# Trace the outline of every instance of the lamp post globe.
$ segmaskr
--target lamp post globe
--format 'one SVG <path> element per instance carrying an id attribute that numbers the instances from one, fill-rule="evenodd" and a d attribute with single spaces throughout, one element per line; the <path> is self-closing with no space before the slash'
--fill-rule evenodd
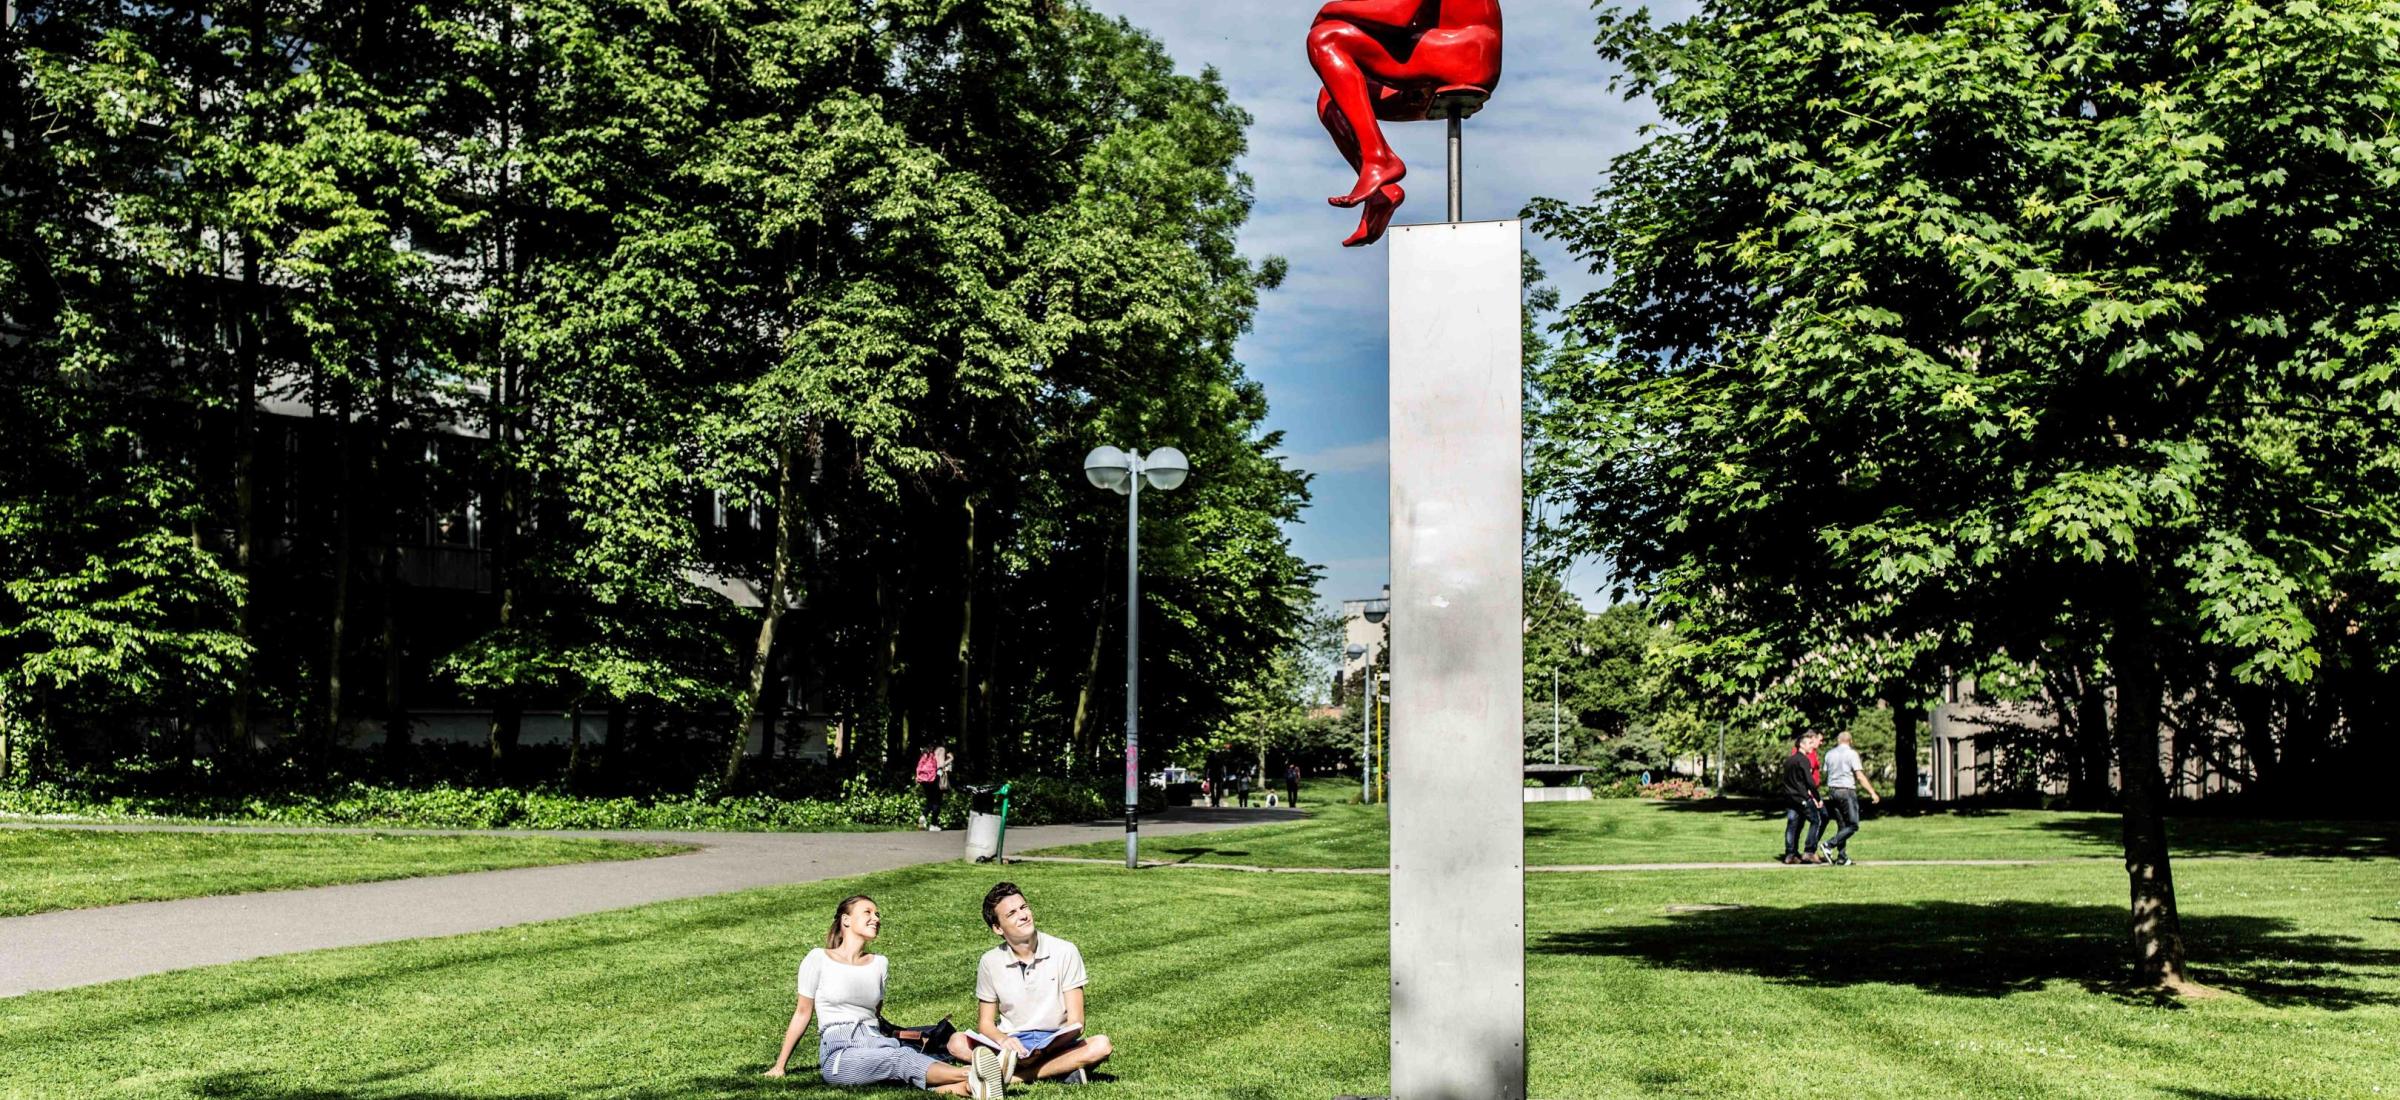
<path id="1" fill-rule="evenodd" d="M 1084 461 L 1084 473 L 1091 484 L 1098 488 L 1121 493 L 1127 492 L 1132 475 L 1132 456 L 1112 446 L 1103 445 L 1089 452 Z"/>
<path id="2" fill-rule="evenodd" d="M 1144 479 L 1151 488 L 1163 490 L 1172 490 L 1179 487 L 1187 478 L 1190 470 L 1188 459 L 1180 450 L 1172 447 L 1163 447 L 1154 450 L 1140 462 Z"/>

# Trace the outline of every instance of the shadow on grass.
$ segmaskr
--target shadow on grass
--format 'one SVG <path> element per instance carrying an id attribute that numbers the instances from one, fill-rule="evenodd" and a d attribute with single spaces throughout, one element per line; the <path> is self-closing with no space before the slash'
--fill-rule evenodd
<path id="1" fill-rule="evenodd" d="M 266 1072 L 244 1071 L 210 1075 L 191 1084 L 191 1095 L 211 1100 L 563 1100 L 567 1098 L 607 1096 L 612 1100 L 731 1100 L 754 1097 L 815 1098 L 857 1097 L 864 1095 L 904 1095 L 908 1090 L 898 1086 L 876 1088 L 838 1087 L 824 1084 L 813 1063 L 793 1066 L 786 1078 L 770 1079 L 751 1069 L 720 1073 L 693 1073 L 680 1080 L 641 1083 L 605 1082 L 526 1089 L 477 1088 L 472 1090 L 416 1089 L 393 1085 L 400 1078 L 424 1072 L 432 1067 L 420 1066 L 368 1074 L 341 1083 L 289 1081 Z M 1093 1083 L 1106 1084 L 1118 1081 L 1113 1074 L 1096 1073 Z M 1069 1087 L 1045 1083 L 1044 1091 L 1069 1092 Z"/>
<path id="2" fill-rule="evenodd" d="M 1745 797 L 1726 797 L 1705 799 L 1661 800 L 1655 804 L 1663 810 L 1676 813 L 1717 815 L 1745 819 L 1782 819 L 1785 804 L 1780 800 Z M 1997 816 L 2006 812 L 2004 808 L 1983 805 L 1936 803 L 1920 800 L 1912 804 L 1903 803 L 1895 798 L 1889 798 L 1873 806 L 1873 816 L 1888 818 L 1949 817 L 1970 819 Z"/>
<path id="3" fill-rule="evenodd" d="M 1659 968 L 1752 974 L 1779 983 L 1831 987 L 1876 983 L 1911 986 L 1940 996 L 1993 997 L 2039 989 L 2051 981 L 2076 981 L 2095 993 L 2135 997 L 2118 991 L 2129 977 L 2127 915 L 2122 907 L 2010 901 L 1988 903 L 1924 901 L 1905 903 L 1828 903 L 1799 908 L 1753 908 L 1675 912 L 1662 921 L 1550 933 L 1528 943 L 1536 953 L 1626 958 Z M 2400 1004 L 2400 949 L 2372 947 L 2353 937 L 2299 933 L 2287 919 L 2246 916 L 2185 917 L 2186 952 L 2197 980 L 2270 1006 L 2306 1006 L 2335 1010 Z"/>
<path id="4" fill-rule="evenodd" d="M 859 1095 L 859 1090 L 824 1085 L 812 1064 L 806 1067 L 794 1066 L 788 1078 L 771 1079 L 752 1073 L 693 1074 L 679 1081 L 636 1084 L 597 1082 L 580 1085 L 553 1085 L 531 1089 L 481 1088 L 454 1091 L 440 1088 L 412 1088 L 394 1083 L 399 1078 L 423 1071 L 416 1069 L 369 1075 L 343 1081 L 292 1081 L 265 1072 L 245 1071 L 212 1075 L 191 1084 L 191 1094 L 209 1100 L 506 1100 L 550 1100 L 603 1095 L 616 1100 L 722 1100 L 763 1096 L 825 1098 Z"/>
<path id="5" fill-rule="evenodd" d="M 2366 859 L 2400 857 L 2400 823 L 2363 821 L 2252 820 L 2199 817 L 2170 817 L 2167 822 L 2170 850 L 2175 856 L 2202 857 L 2245 856 Z M 2063 816 L 2038 823 L 2043 832 L 2071 836 L 2098 847 L 2121 850 L 2122 824 L 2115 815 Z"/>

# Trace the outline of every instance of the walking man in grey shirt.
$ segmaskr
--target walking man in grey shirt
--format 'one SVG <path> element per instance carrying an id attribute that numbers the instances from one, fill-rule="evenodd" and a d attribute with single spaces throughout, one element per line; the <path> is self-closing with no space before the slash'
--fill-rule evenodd
<path id="1" fill-rule="evenodd" d="M 1830 803 L 1841 826 L 1825 843 L 1825 853 L 1833 864 L 1847 865 L 1852 862 L 1846 851 L 1846 843 L 1859 829 L 1861 818 L 1857 795 L 1862 787 L 1874 802 L 1880 803 L 1880 796 L 1873 788 L 1859 755 L 1853 746 L 1851 733 L 1844 731 L 1838 735 L 1838 745 L 1824 757 L 1824 768 Z"/>

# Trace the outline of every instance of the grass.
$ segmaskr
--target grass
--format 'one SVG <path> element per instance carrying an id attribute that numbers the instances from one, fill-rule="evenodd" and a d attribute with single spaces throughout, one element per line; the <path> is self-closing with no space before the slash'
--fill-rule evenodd
<path id="1" fill-rule="evenodd" d="M 2391 1089 L 2400 1013 L 2400 865 L 2387 860 L 2194 863 L 2179 875 L 2197 975 L 2232 995 L 2178 1006 L 2122 994 L 2123 876 L 2105 864 L 1542 875 L 1529 882 L 1528 978 L 1533 1096 L 1552 1099 L 1650 1096 L 2346 1097 Z M 260 960 L 0 1002 L 0 1097 L 258 1100 L 466 1100 L 846 1097 L 809 1076 L 760 1079 L 790 1009 L 790 975 L 840 896 L 864 888 L 881 902 L 894 979 L 887 1015 L 910 1024 L 968 1010 L 973 958 L 991 942 L 974 911 L 992 869 L 950 865 L 652 906 L 469 936 Z M 1384 885 L 1379 879 L 1026 865 L 1007 872 L 1027 888 L 1045 928 L 1079 942 L 1092 967 L 1092 1022 L 1119 1042 L 1102 1095 L 1170 1100 L 1278 1100 L 1386 1090 Z M 1051 1085 L 1026 1096 L 1080 1095 Z"/>
<path id="2" fill-rule="evenodd" d="M 345 834 L 219 833 L 46 829 L 0 829 L 0 918 L 54 910 L 509 868 L 650 857 L 689 849 L 682 846 L 570 838 Z"/>
<path id="3" fill-rule="evenodd" d="M 1763 803 L 1735 801 L 1659 802 L 1626 798 L 1574 803 L 1536 803 L 1525 806 L 1527 862 L 1534 866 L 1767 860 L 1782 850 L 1782 813 Z M 1897 816 L 1870 805 L 1863 828 L 1850 849 L 1861 860 L 2114 858 L 2121 855 L 2118 818 L 2111 814 L 2032 810 L 1954 810 Z M 1372 867 L 1388 865 L 1388 829 L 1383 807 L 1324 803 L 1308 806 L 1308 821 L 1144 841 L 1143 858 L 1178 862 L 1290 867 Z M 2168 825 L 2174 852 L 2185 857 L 2257 855 L 2356 858 L 2400 856 L 2400 822 L 2265 821 L 2180 817 Z M 1122 848 L 1099 843 L 1048 849 L 1026 854 L 1097 858 L 1121 857 Z"/>

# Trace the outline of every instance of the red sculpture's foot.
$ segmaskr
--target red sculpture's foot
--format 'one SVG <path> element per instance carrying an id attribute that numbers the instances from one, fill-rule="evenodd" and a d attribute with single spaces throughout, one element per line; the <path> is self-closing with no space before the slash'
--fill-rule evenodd
<path id="1" fill-rule="evenodd" d="M 1405 191 L 1395 184 L 1384 184 L 1367 199 L 1360 223 L 1352 235 L 1343 242 L 1344 247 L 1358 247 L 1374 243 L 1382 237 L 1397 208 L 1405 199 Z"/>
<path id="2" fill-rule="evenodd" d="M 1407 167 L 1400 159 L 1387 153 L 1381 160 L 1366 160 L 1361 166 L 1357 184 L 1349 194 L 1328 198 L 1330 205 L 1346 208 L 1373 201 L 1386 188 L 1392 187 L 1405 177 Z"/>

